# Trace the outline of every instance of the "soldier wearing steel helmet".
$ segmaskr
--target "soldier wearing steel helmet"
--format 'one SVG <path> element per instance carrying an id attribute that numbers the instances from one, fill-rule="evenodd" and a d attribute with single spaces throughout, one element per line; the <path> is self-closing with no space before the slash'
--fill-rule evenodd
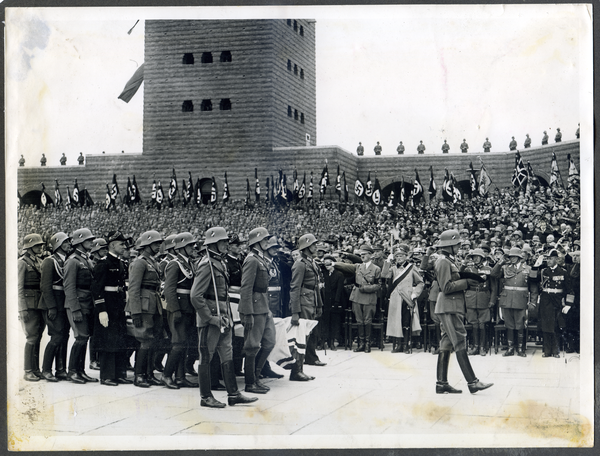
<path id="1" fill-rule="evenodd" d="M 207 254 L 198 265 L 190 296 L 191 303 L 196 312 L 196 321 L 198 332 L 200 360 L 198 372 L 201 400 L 200 405 L 204 407 L 223 408 L 225 404 L 217 400 L 213 395 L 211 389 L 211 360 L 216 350 L 221 360 L 221 367 L 228 394 L 228 405 L 232 405 L 255 402 L 258 398 L 251 398 L 244 395 L 238 390 L 232 358 L 232 335 L 233 321 L 228 294 L 228 278 L 227 267 L 223 260 L 223 255 L 227 254 L 229 238 L 224 228 L 220 227 L 214 227 L 206 230 L 204 245 Z"/>
<path id="2" fill-rule="evenodd" d="M 448 369 L 451 350 L 454 350 L 460 367 L 472 394 L 490 387 L 494 384 L 487 384 L 479 381 L 472 368 L 467 354 L 466 335 L 464 324 L 464 317 L 466 312 L 464 291 L 468 289 L 468 282 L 460 276 L 459 270 L 455 262 L 455 256 L 459 249 L 461 240 L 457 230 L 446 230 L 441 235 L 438 243 L 439 255 L 434 267 L 436 279 L 439 285 L 439 292 L 434 312 L 439 316 L 441 323 L 442 337 L 440 343 L 440 351 L 438 356 L 436 394 L 453 393 L 459 393 L 463 391 L 453 388 L 448 382 Z"/>
<path id="3" fill-rule="evenodd" d="M 49 242 L 52 251 L 52 255 L 44 259 L 41 266 L 41 297 L 40 306 L 44 311 L 44 319 L 47 326 L 50 340 L 45 349 L 42 367 L 42 375 L 47 381 L 54 382 L 61 380 L 67 380 L 66 364 L 68 339 L 70 327 L 64 305 L 65 297 L 63 281 L 64 273 L 64 263 L 71 250 L 71 242 L 69 236 L 63 232 L 58 232 L 51 237 Z M 52 366 L 55 362 L 56 375 L 52 375 Z"/>
<path id="4" fill-rule="evenodd" d="M 19 318 L 26 337 L 24 360 L 24 379 L 28 381 L 37 381 L 43 377 L 39 369 L 39 354 L 41 338 L 45 327 L 42 309 L 39 304 L 41 295 L 40 287 L 41 271 L 40 255 L 44 244 L 42 237 L 38 234 L 30 234 L 25 237 L 23 246 L 25 253 L 18 259 L 18 300 Z"/>
<path id="5" fill-rule="evenodd" d="M 67 316 L 75 337 L 75 341 L 71 349 L 69 360 L 68 375 L 69 380 L 75 383 L 98 382 L 98 379 L 90 377 L 85 373 L 84 366 L 88 341 L 93 332 L 94 325 L 93 321 L 94 313 L 94 307 L 91 286 L 93 279 L 93 266 L 89 256 L 95 237 L 88 228 L 83 228 L 73 231 L 71 243 L 75 250 L 65 262 L 64 273 L 65 308 L 67 309 Z"/>
<path id="6" fill-rule="evenodd" d="M 490 276 L 492 268 L 486 262 L 487 256 L 481 248 L 477 248 L 469 252 L 466 263 L 460 269 L 461 272 L 465 271 L 477 274 L 486 280 L 482 282 L 472 279 L 467 279 L 469 287 L 465 292 L 466 310 L 466 316 L 467 322 L 473 326 L 473 334 L 474 346 L 468 355 L 479 355 L 486 356 L 488 348 L 487 346 L 486 327 L 487 323 L 491 320 L 491 309 L 495 307 L 497 296 L 497 281 Z"/>
<path id="7" fill-rule="evenodd" d="M 160 296 L 160 276 L 158 265 L 154 258 L 159 251 L 163 238 L 157 231 L 152 230 L 142 233 L 139 238 L 140 255 L 131 263 L 129 273 L 129 293 L 125 310 L 130 312 L 134 327 L 134 335 L 140 344 L 135 363 L 135 373 L 134 386 L 146 388 L 152 385 L 163 385 L 160 381 L 154 377 L 154 353 L 158 339 L 162 338 L 163 330 L 162 312 L 163 312 Z"/>
<path id="8" fill-rule="evenodd" d="M 94 280 L 92 288 L 96 316 L 94 320 L 94 341 L 99 354 L 100 375 L 101 385 L 116 386 L 120 384 L 130 384 L 133 382 L 127 379 L 126 338 L 127 334 L 125 308 L 126 298 L 125 280 L 127 272 L 126 267 L 120 258 L 124 254 L 126 238 L 120 231 L 110 231 L 105 241 L 107 249 L 107 255 L 98 261 L 94 269 Z"/>
<path id="9" fill-rule="evenodd" d="M 317 250 L 317 240 L 313 234 L 305 234 L 299 238 L 298 243 L 299 256 L 292 267 L 292 274 L 290 292 L 290 309 L 292 313 L 292 325 L 299 325 L 299 318 L 314 319 L 321 317 L 323 307 L 320 290 L 319 272 L 313 258 Z M 316 339 L 314 331 L 308 337 L 305 356 L 297 353 L 296 363 L 291 366 L 290 381 L 305 381 L 312 380 L 315 378 L 307 375 L 302 371 L 306 356 L 306 363 L 318 366 L 323 366 L 327 364 L 320 361 L 316 353 Z"/>
<path id="10" fill-rule="evenodd" d="M 165 270 L 168 264 L 178 256 L 175 251 L 176 241 L 179 234 L 171 234 L 164 239 L 160 249 L 163 253 L 162 257 L 158 263 L 159 272 L 161 280 L 161 304 L 165 309 L 166 305 L 166 297 L 164 292 L 165 276 Z M 162 312 L 163 321 L 164 337 L 161 337 L 157 342 L 153 359 L 149 361 L 158 372 L 164 372 L 164 367 L 162 361 L 165 355 L 170 352 L 171 346 L 170 340 L 172 339 L 171 329 L 167 317 L 169 312 Z M 196 375 L 195 371 L 193 371 L 193 366 L 195 358 L 191 356 L 191 361 L 190 370 Z"/>
<path id="11" fill-rule="evenodd" d="M 269 309 L 269 302 L 268 289 L 270 277 L 270 262 L 265 256 L 270 236 L 267 230 L 261 226 L 250 231 L 248 241 L 248 247 L 252 249 L 243 261 L 240 294 L 239 315 L 244 326 L 245 380 L 245 391 L 264 395 L 271 389 L 260 381 L 259 376 L 268 356 L 274 347 L 276 338 L 273 316 Z"/>
<path id="12" fill-rule="evenodd" d="M 89 260 L 92 266 L 93 270 L 98 262 L 107 257 L 108 253 L 108 246 L 106 240 L 102 238 L 96 238 L 93 242 L 93 246 L 90 252 L 90 256 Z M 100 355 L 98 351 L 96 340 L 93 330 L 89 340 L 89 355 L 90 361 L 89 368 L 93 370 L 100 370 Z"/>
<path id="13" fill-rule="evenodd" d="M 165 268 L 164 293 L 167 305 L 166 309 L 167 321 L 171 334 L 171 347 L 161 380 L 166 387 L 177 390 L 181 387 L 195 387 L 199 385 L 187 380 L 185 374 L 185 357 L 192 334 L 195 329 L 195 311 L 190 300 L 190 296 L 195 270 L 193 262 L 194 249 L 197 239 L 189 232 L 179 233 L 175 238 L 175 255 Z M 175 381 L 171 378 L 175 373 Z"/>
<path id="14" fill-rule="evenodd" d="M 491 276 L 498 280 L 502 279 L 502 288 L 499 294 L 499 304 L 507 331 L 508 349 L 502 356 L 514 356 L 516 344 L 517 356 L 526 357 L 523 347 L 525 322 L 528 305 L 535 306 L 537 299 L 537 289 L 529 280 L 531 269 L 526 263 L 524 255 L 520 248 L 512 247 L 509 252 L 507 261 L 506 256 L 500 259 L 491 271 Z M 515 330 L 517 334 L 517 344 L 515 340 Z"/>

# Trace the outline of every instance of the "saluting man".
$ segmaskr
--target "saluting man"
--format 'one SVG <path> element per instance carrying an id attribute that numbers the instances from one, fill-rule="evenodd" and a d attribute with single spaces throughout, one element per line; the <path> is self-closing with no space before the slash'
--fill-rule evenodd
<path id="1" fill-rule="evenodd" d="M 461 240 L 457 230 L 446 230 L 440 235 L 440 239 L 437 245 L 439 249 L 439 255 L 434 267 L 436 279 L 440 289 L 436 303 L 435 312 L 440 317 L 442 334 L 438 359 L 436 390 L 436 394 L 453 393 L 453 394 L 463 392 L 450 386 L 447 378 L 450 354 L 454 349 L 461 370 L 468 383 L 469 390 L 472 394 L 490 387 L 494 384 L 487 384 L 479 381 L 472 368 L 467 354 L 466 337 L 466 331 L 464 325 L 464 318 L 466 311 L 464 291 L 468 289 L 468 283 L 466 279 L 462 279 L 455 261 L 455 256 L 459 249 Z"/>
<path id="2" fill-rule="evenodd" d="M 244 326 L 245 378 L 245 391 L 255 393 L 266 394 L 271 389 L 259 381 L 259 376 L 268 356 L 274 347 L 276 338 L 273 317 L 269 309 L 269 301 L 268 290 L 270 275 L 270 263 L 265 254 L 269 244 L 269 233 L 264 227 L 258 227 L 249 232 L 248 246 L 252 248 L 242 265 L 242 274 L 239 311 L 241 320 Z"/>
<path id="3" fill-rule="evenodd" d="M 63 232 L 58 232 L 51 237 L 49 242 L 53 254 L 43 260 L 41 267 L 41 296 L 40 307 L 44 309 L 44 319 L 48 328 L 48 333 L 50 340 L 45 350 L 42 368 L 42 375 L 47 381 L 54 382 L 61 380 L 67 380 L 66 363 L 66 353 L 70 329 L 64 305 L 65 297 L 63 281 L 64 273 L 64 263 L 71 250 L 71 242 L 67 234 Z M 52 375 L 52 366 L 55 362 L 56 375 Z"/>
<path id="4" fill-rule="evenodd" d="M 228 294 L 228 278 L 227 267 L 223 260 L 223 255 L 227 254 L 229 238 L 224 228 L 220 227 L 214 227 L 206 230 L 204 245 L 206 249 L 206 255 L 199 264 L 193 283 L 190 296 L 191 302 L 196 311 L 196 320 L 198 331 L 200 362 L 198 372 L 201 400 L 201 407 L 222 408 L 226 405 L 214 398 L 211 389 L 211 381 L 210 364 L 216 350 L 221 360 L 221 367 L 228 394 L 228 402 L 229 406 L 253 402 L 258 399 L 245 396 L 238 390 L 232 358 L 232 335 L 233 321 Z"/>
<path id="5" fill-rule="evenodd" d="M 96 318 L 95 319 L 94 335 L 96 347 L 99 351 L 100 367 L 100 379 L 102 385 L 113 386 L 120 384 L 130 384 L 133 382 L 127 379 L 127 371 L 126 346 L 125 339 L 127 334 L 125 308 L 126 300 L 126 294 L 125 281 L 127 272 L 125 266 L 120 258 L 124 253 L 126 238 L 120 231 L 111 231 L 107 237 L 108 256 L 98 261 L 94 269 L 94 281 L 92 285 Z"/>
<path id="6" fill-rule="evenodd" d="M 153 230 L 142 233 L 138 240 L 139 245 L 142 250 L 140 254 L 130 265 L 129 278 L 129 291 L 127 304 L 125 310 L 130 312 L 134 326 L 134 335 L 140 344 L 135 363 L 135 373 L 134 386 L 146 388 L 152 385 L 162 385 L 162 382 L 155 378 L 153 373 L 154 367 L 153 363 L 156 341 L 162 337 L 163 328 L 162 315 L 162 306 L 160 296 L 160 286 L 159 267 L 154 258 L 158 252 L 163 241 L 161 234 Z"/>
<path id="7" fill-rule="evenodd" d="M 89 257 L 89 253 L 93 246 L 94 236 L 88 228 L 83 228 L 73 231 L 71 244 L 76 249 L 65 262 L 64 275 L 65 306 L 69 322 L 75 336 L 75 341 L 70 351 L 68 379 L 75 383 L 98 382 L 97 378 L 90 377 L 85 373 L 84 366 L 88 339 L 93 334 L 94 322 L 94 306 L 91 286 L 93 279 L 93 265 Z"/>
<path id="8" fill-rule="evenodd" d="M 167 304 L 167 320 L 170 328 L 172 348 L 168 356 L 162 377 L 163 384 L 169 388 L 176 389 L 183 387 L 197 387 L 198 385 L 187 380 L 185 376 L 184 363 L 189 340 L 192 339 L 192 333 L 195 329 L 195 312 L 190 300 L 190 295 L 194 277 L 194 269 L 192 257 L 197 239 L 190 232 L 185 232 L 178 235 L 175 239 L 176 254 L 166 267 L 165 272 L 164 293 Z M 171 379 L 174 372 L 176 376 L 176 380 Z"/>
<path id="9" fill-rule="evenodd" d="M 299 238 L 298 243 L 299 254 L 292 267 L 292 275 L 290 293 L 290 307 L 292 315 L 291 325 L 299 325 L 299 318 L 314 319 L 321 317 L 323 305 L 321 297 L 318 268 L 313 259 L 317 250 L 317 240 L 313 234 L 305 234 Z M 290 381 L 305 381 L 314 380 L 313 376 L 307 375 L 302 371 L 306 356 L 307 364 L 318 366 L 323 366 L 327 364 L 320 361 L 316 353 L 316 336 L 313 331 L 308 337 L 305 356 L 296 352 L 297 360 L 292 366 Z"/>
<path id="10" fill-rule="evenodd" d="M 18 300 L 19 318 L 26 337 L 24 360 L 25 380 L 30 381 L 38 381 L 43 377 L 39 369 L 39 355 L 40 343 L 44 328 L 43 312 L 39 305 L 41 293 L 40 291 L 41 267 L 39 256 L 42 252 L 43 240 L 39 234 L 30 234 L 25 237 L 23 248 L 27 251 L 18 259 Z"/>

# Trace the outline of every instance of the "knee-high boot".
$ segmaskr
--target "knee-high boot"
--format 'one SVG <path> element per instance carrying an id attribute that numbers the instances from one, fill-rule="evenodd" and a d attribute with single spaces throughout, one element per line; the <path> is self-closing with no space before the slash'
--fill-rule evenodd
<path id="1" fill-rule="evenodd" d="M 256 381 L 256 355 L 251 355 L 247 353 L 246 354 L 244 371 L 245 377 L 245 391 L 248 392 L 258 394 L 266 394 L 269 390 L 263 386 L 259 386 Z"/>
<path id="2" fill-rule="evenodd" d="M 185 348 L 177 346 L 174 346 L 171 350 L 168 356 L 167 361 L 164 368 L 161 380 L 164 385 L 168 388 L 173 389 L 179 389 L 179 386 L 174 382 L 172 377 L 175 372 L 179 366 L 181 358 L 185 352 Z"/>
<path id="3" fill-rule="evenodd" d="M 469 389 L 472 394 L 476 393 L 478 391 L 486 389 L 494 385 L 491 383 L 487 384 L 481 382 L 477 379 L 470 363 L 466 349 L 456 351 L 456 355 L 457 359 L 462 372 L 468 384 Z"/>
<path id="4" fill-rule="evenodd" d="M 47 344 L 44 352 L 44 356 L 42 366 L 42 376 L 47 380 L 51 382 L 57 382 L 58 380 L 52 373 L 52 365 L 55 357 L 58 350 L 59 346 L 51 342 Z"/>
<path id="5" fill-rule="evenodd" d="M 147 381 L 145 377 L 147 368 L 148 354 L 149 350 L 146 348 L 139 348 L 136 354 L 134 372 L 135 370 L 134 385 L 140 387 L 147 388 L 151 385 Z"/>
<path id="6" fill-rule="evenodd" d="M 215 399 L 211 391 L 211 384 L 210 363 L 205 364 L 200 364 L 198 367 L 198 375 L 201 399 L 201 406 L 205 407 L 218 408 L 223 408 L 227 405 Z"/>
<path id="7" fill-rule="evenodd" d="M 480 343 L 479 336 L 480 336 L 479 332 L 479 328 L 474 326 L 472 331 L 473 333 L 473 346 L 472 350 L 467 354 L 472 355 L 479 355 L 480 353 Z"/>
<path id="8" fill-rule="evenodd" d="M 450 351 L 445 350 L 439 352 L 438 359 L 437 367 L 437 371 L 436 394 L 442 394 L 446 393 L 457 394 L 462 393 L 462 390 L 456 389 L 449 385 L 447 378 L 450 356 Z"/>
<path id="9" fill-rule="evenodd" d="M 517 334 L 518 334 L 517 341 L 517 355 L 521 357 L 526 357 L 526 353 L 525 353 L 523 345 L 524 345 L 524 330 L 520 329 Z"/>
<path id="10" fill-rule="evenodd" d="M 482 356 L 486 356 L 488 348 L 486 330 L 486 324 L 483 324 L 480 328 L 480 346 L 481 344 L 480 355 Z"/>
<path id="11" fill-rule="evenodd" d="M 66 363 L 67 355 L 67 343 L 63 342 L 59 345 L 56 353 L 55 364 L 56 373 L 55 371 L 55 377 L 60 380 L 67 380 L 67 373 L 66 369 L 67 365 Z"/>
<path id="12" fill-rule="evenodd" d="M 292 381 L 309 381 L 315 378 L 307 375 L 303 372 L 304 356 L 297 353 L 295 354 L 296 362 L 292 366 L 292 367 L 289 379 Z"/>
<path id="13" fill-rule="evenodd" d="M 25 372 L 24 379 L 27 381 L 38 381 L 41 379 L 33 373 L 33 353 L 35 349 L 35 345 L 26 342 L 24 352 L 24 368 Z"/>
<path id="14" fill-rule="evenodd" d="M 358 339 L 359 337 L 358 346 L 352 351 L 357 352 L 363 352 L 365 349 L 365 326 L 359 323 L 357 324 L 358 330 Z"/>
<path id="15" fill-rule="evenodd" d="M 87 343 L 83 343 L 85 344 L 82 344 L 80 356 L 79 361 L 79 370 L 78 370 L 81 377 L 87 382 L 98 382 L 98 380 L 99 379 L 88 376 L 85 371 L 85 361 L 87 349 Z"/>
<path id="16" fill-rule="evenodd" d="M 146 382 L 151 385 L 158 386 L 162 385 L 162 382 L 157 379 L 154 375 L 154 367 L 155 354 L 156 352 L 154 348 L 148 350 L 147 360 L 145 364 L 146 366 Z"/>
<path id="17" fill-rule="evenodd" d="M 504 356 L 514 356 L 514 331 L 511 329 L 506 328 L 507 333 L 508 347 L 507 351 L 502 355 Z"/>
<path id="18" fill-rule="evenodd" d="M 221 364 L 222 374 L 226 387 L 228 395 L 228 405 L 232 406 L 238 404 L 243 404 L 255 402 L 259 398 L 245 396 L 239 391 L 235 374 L 234 362 L 230 360 Z"/>
<path id="19" fill-rule="evenodd" d="M 364 348 L 365 353 L 370 353 L 371 351 L 371 331 L 372 327 L 371 323 L 365 325 L 365 350 Z"/>

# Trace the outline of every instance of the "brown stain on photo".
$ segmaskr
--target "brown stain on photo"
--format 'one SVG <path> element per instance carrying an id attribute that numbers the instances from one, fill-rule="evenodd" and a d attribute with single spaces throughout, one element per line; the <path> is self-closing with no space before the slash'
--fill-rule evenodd
<path id="1" fill-rule="evenodd" d="M 437 405 L 432 402 L 428 402 L 423 404 L 418 404 L 413 407 L 412 414 L 418 417 L 426 420 L 431 422 L 435 422 L 441 419 L 446 422 L 449 418 L 449 414 L 452 408 L 451 406 L 441 406 Z"/>

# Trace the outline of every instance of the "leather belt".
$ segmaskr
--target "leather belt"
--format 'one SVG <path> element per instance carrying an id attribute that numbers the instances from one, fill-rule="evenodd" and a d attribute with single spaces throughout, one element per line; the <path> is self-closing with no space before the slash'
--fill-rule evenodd
<path id="1" fill-rule="evenodd" d="M 254 287 L 253 290 L 253 292 L 258 293 L 265 293 L 269 290 L 268 289 L 267 287 L 263 288 L 259 287 Z"/>
<path id="2" fill-rule="evenodd" d="M 191 293 L 191 289 L 183 289 L 177 288 L 176 291 L 177 294 L 181 294 L 190 295 Z"/>
<path id="3" fill-rule="evenodd" d="M 546 288 L 548 289 L 544 289 L 543 292 L 551 293 L 556 294 L 563 293 L 563 289 L 558 289 Z"/>
<path id="4" fill-rule="evenodd" d="M 215 301 L 215 296 L 216 295 L 207 293 L 204 295 L 205 299 L 209 299 Z M 225 301 L 227 300 L 227 296 L 226 296 L 221 297 L 220 295 L 219 300 L 221 301 Z"/>
<path id="5" fill-rule="evenodd" d="M 518 291 L 529 291 L 527 287 L 518 287 L 510 286 L 506 286 L 503 288 L 507 290 Z"/>
<path id="6" fill-rule="evenodd" d="M 160 291 L 160 286 L 151 286 L 142 284 L 140 288 L 150 290 L 156 292 Z"/>
<path id="7" fill-rule="evenodd" d="M 78 290 L 90 291 L 90 288 L 88 287 L 89 288 L 81 287 L 77 287 Z"/>
<path id="8" fill-rule="evenodd" d="M 104 289 L 104 291 L 111 292 L 121 292 L 126 290 L 126 287 L 109 286 L 105 286 Z"/>
<path id="9" fill-rule="evenodd" d="M 478 286 L 480 287 L 471 288 L 469 289 L 477 292 L 482 291 L 488 291 L 488 287 L 486 286 Z"/>
<path id="10" fill-rule="evenodd" d="M 301 288 L 305 288 L 309 290 L 314 291 L 315 287 L 314 284 L 311 288 L 311 286 L 308 286 L 303 284 Z"/>
<path id="11" fill-rule="evenodd" d="M 274 286 L 272 287 L 268 287 L 268 291 L 270 292 L 281 291 L 281 287 L 279 286 Z"/>
<path id="12" fill-rule="evenodd" d="M 40 286 L 24 285 L 24 289 L 33 290 L 38 290 L 38 291 L 40 290 Z"/>
<path id="13" fill-rule="evenodd" d="M 238 295 L 241 291 L 241 287 L 239 286 L 229 286 L 229 292 L 232 293 L 238 293 Z"/>
<path id="14" fill-rule="evenodd" d="M 64 290 L 64 287 L 62 286 L 57 285 L 53 285 L 53 290 Z"/>

